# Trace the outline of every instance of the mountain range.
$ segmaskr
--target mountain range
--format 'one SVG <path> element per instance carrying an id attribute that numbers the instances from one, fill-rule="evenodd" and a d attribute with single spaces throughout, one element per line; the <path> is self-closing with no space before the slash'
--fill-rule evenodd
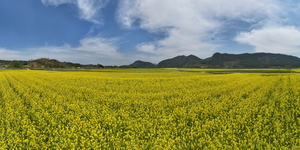
<path id="1" fill-rule="evenodd" d="M 5 68 L 43 68 L 47 69 L 54 68 L 113 68 L 174 68 L 300 68 L 300 58 L 294 56 L 282 54 L 266 53 L 248 53 L 240 54 L 214 53 L 212 56 L 205 59 L 202 59 L 194 55 L 185 56 L 183 55 L 177 56 L 173 58 L 163 60 L 156 64 L 149 62 L 138 60 L 133 63 L 129 65 L 117 66 L 104 66 L 100 64 L 96 64 L 84 65 L 78 63 L 66 62 L 61 62 L 57 60 L 53 59 L 45 58 L 35 59 L 37 60 L 21 61 L 14 60 L 12 61 L 4 60 L 0 60 L 0 67 Z"/>
<path id="2" fill-rule="evenodd" d="M 266 53 L 248 53 L 240 54 L 215 53 L 210 58 L 202 59 L 194 55 L 185 56 L 183 55 L 161 61 L 156 65 L 152 63 L 139 60 L 125 67 L 136 68 L 300 68 L 300 58 L 294 56 L 282 54 Z"/>

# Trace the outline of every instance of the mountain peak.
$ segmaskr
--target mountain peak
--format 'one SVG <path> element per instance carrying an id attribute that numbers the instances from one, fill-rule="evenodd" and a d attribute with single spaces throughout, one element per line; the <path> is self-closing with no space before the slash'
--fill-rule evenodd
<path id="1" fill-rule="evenodd" d="M 300 67 L 300 58 L 293 56 L 281 54 L 267 53 L 251 53 L 235 54 L 231 54 L 223 53 L 225 54 L 218 53 L 214 53 L 213 56 L 202 61 L 202 63 L 207 65 L 208 67 L 215 68 L 283 68 Z"/>
<path id="2" fill-rule="evenodd" d="M 157 67 L 162 68 L 169 68 L 186 67 L 200 67 L 199 64 L 201 64 L 201 59 L 196 56 L 192 55 L 187 56 L 183 55 L 181 55 L 176 57 L 175 57 L 171 59 L 164 60 L 158 63 Z"/>
<path id="3" fill-rule="evenodd" d="M 144 62 L 140 60 L 135 61 L 133 64 L 129 65 L 129 67 L 138 68 L 155 68 L 153 67 L 162 68 L 300 68 L 300 58 L 293 56 L 281 54 L 267 53 L 251 53 L 235 54 L 221 53 L 217 52 L 210 57 L 205 59 L 201 59 L 194 55 L 190 55 L 186 56 L 185 55 L 181 55 L 168 59 L 159 62 L 157 66 L 149 62 Z"/>
<path id="4" fill-rule="evenodd" d="M 138 60 L 133 63 L 129 65 L 129 67 L 134 68 L 154 68 L 157 66 L 149 62 L 145 62 L 140 60 Z"/>

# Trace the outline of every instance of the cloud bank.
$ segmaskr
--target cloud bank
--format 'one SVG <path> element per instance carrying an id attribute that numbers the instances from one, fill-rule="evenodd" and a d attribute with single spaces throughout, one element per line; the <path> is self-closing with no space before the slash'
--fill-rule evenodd
<path id="1" fill-rule="evenodd" d="M 32 48 L 28 48 L 25 50 L 19 51 L 15 50 L 11 50 L 4 48 L 0 48 L 0 59 L 9 60 L 26 60 L 42 58 L 47 57 L 47 58 L 56 59 L 62 61 L 79 62 L 84 64 L 88 64 L 92 63 L 94 64 L 99 63 L 107 65 L 116 65 L 116 62 L 122 62 L 126 57 L 121 54 L 117 51 L 118 47 L 117 46 L 117 39 L 107 39 L 99 37 L 93 37 L 91 38 L 85 38 L 80 41 L 80 45 L 76 47 L 71 47 L 70 45 L 66 44 L 62 46 L 48 46 Z"/>
<path id="2" fill-rule="evenodd" d="M 154 34 L 164 35 L 155 40 L 140 43 L 136 43 L 135 50 L 136 54 L 130 56 L 123 54 L 120 46 L 116 39 L 112 39 L 101 37 L 91 37 L 82 39 L 79 46 L 75 47 L 71 47 L 67 45 L 59 47 L 43 47 L 32 49 L 37 55 L 41 55 L 45 53 L 56 55 L 62 53 L 59 57 L 69 58 L 66 56 L 72 54 L 73 60 L 84 60 L 83 57 L 92 58 L 96 61 L 100 59 L 110 63 L 102 63 L 111 65 L 110 61 L 116 64 L 128 64 L 135 60 L 140 59 L 157 63 L 161 60 L 179 55 L 188 55 L 193 54 L 203 58 L 209 57 L 215 52 L 221 50 L 223 46 L 229 43 L 233 43 L 250 45 L 254 47 L 253 52 L 269 52 L 293 54 L 300 56 L 300 45 L 296 42 L 300 40 L 300 30 L 293 23 L 291 13 L 298 15 L 300 3 L 298 2 L 275 0 L 230 0 L 226 1 L 222 0 L 140 0 L 119 0 L 116 12 L 116 20 L 122 29 L 128 31 L 134 31 L 137 29 L 147 30 L 150 34 Z M 42 0 L 43 4 L 57 6 L 63 4 L 71 4 L 76 5 L 79 11 L 79 18 L 92 22 L 96 25 L 100 23 L 101 10 L 106 6 L 109 0 Z M 231 28 L 231 37 L 227 34 Z M 18 55 L 13 50 L 12 55 Z M 6 48 L 1 51 L 9 51 Z"/>
<path id="3" fill-rule="evenodd" d="M 282 27 L 267 27 L 260 29 L 256 30 L 256 29 L 249 32 L 242 32 L 234 39 L 238 42 L 251 45 L 255 47 L 255 51 L 258 52 L 269 52 L 282 53 L 286 53 L 291 54 L 300 52 L 300 30 L 294 27 L 290 26 L 286 26 Z"/>
<path id="4" fill-rule="evenodd" d="M 151 54 L 163 55 L 164 58 L 185 54 L 185 55 L 194 54 L 204 58 L 210 55 L 221 45 L 219 41 L 224 40 L 217 37 L 221 33 L 226 29 L 226 25 L 231 22 L 238 21 L 246 22 L 250 24 L 257 25 L 273 20 L 277 20 L 279 15 L 284 10 L 282 10 L 280 1 L 274 0 L 267 0 L 263 1 L 259 0 L 232 0 L 228 1 L 220 0 L 167 0 L 124 0 L 120 1 L 117 18 L 119 23 L 126 29 L 133 28 L 135 24 L 139 23 L 139 27 L 150 32 L 165 32 L 167 37 L 153 42 L 145 43 L 141 43 L 136 47 L 138 51 Z"/>
<path id="5" fill-rule="evenodd" d="M 109 0 L 41 0 L 44 5 L 52 5 L 57 6 L 63 4 L 72 4 L 76 5 L 79 11 L 79 18 L 85 20 L 98 24 L 102 23 L 99 21 L 101 14 L 100 12 L 102 8 L 103 8 L 108 4 Z"/>

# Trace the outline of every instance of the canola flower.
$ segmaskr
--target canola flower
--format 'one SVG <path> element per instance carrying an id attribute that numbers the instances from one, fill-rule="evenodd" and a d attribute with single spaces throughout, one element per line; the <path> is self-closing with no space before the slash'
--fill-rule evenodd
<path id="1" fill-rule="evenodd" d="M 113 69 L 115 70 L 77 71 L 44 71 L 22 70 L 8 70 L 0 72 L 0 149 L 149 149 L 296 149 L 300 149 L 300 74 L 265 74 L 260 73 L 250 74 L 212 74 L 196 72 L 180 72 L 175 70 L 155 69 Z"/>

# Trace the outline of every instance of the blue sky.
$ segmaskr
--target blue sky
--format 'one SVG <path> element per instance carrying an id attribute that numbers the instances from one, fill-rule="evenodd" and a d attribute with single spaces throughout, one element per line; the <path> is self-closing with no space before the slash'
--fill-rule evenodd
<path id="1" fill-rule="evenodd" d="M 122 65 L 130 64 L 136 60 L 141 60 L 156 63 L 162 60 L 180 55 L 188 55 L 193 54 L 203 59 L 209 57 L 216 52 L 237 54 L 242 53 L 267 52 L 288 54 L 300 57 L 300 2 L 295 0 L 181 0 L 56 0 L 1 0 L 0 5 L 0 59 L 9 60 L 27 60 L 41 58 L 48 58 L 85 64 Z"/>

